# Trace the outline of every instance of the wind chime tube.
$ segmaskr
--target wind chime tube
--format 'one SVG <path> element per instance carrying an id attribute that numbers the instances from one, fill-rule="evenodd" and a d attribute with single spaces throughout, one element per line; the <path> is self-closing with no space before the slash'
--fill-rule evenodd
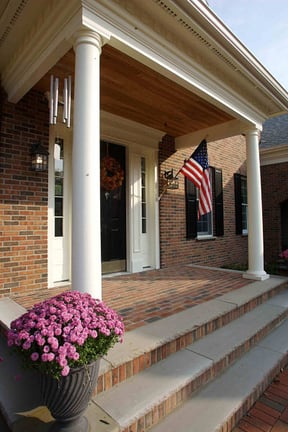
<path id="1" fill-rule="evenodd" d="M 58 109 L 58 101 L 59 83 L 59 79 L 57 78 L 55 78 L 54 96 L 54 123 L 55 125 L 57 121 Z"/>
<path id="2" fill-rule="evenodd" d="M 51 75 L 50 80 L 50 119 L 49 117 L 50 124 L 53 124 L 54 122 L 54 114 L 53 116 L 54 108 L 53 110 L 54 104 L 54 84 L 54 79 L 53 75 Z"/>
<path id="3" fill-rule="evenodd" d="M 63 104 L 64 102 L 63 111 L 63 122 L 66 123 L 68 116 L 68 93 L 67 82 L 67 78 L 64 78 L 63 95 Z"/>
<path id="4" fill-rule="evenodd" d="M 67 127 L 70 127 L 71 123 L 71 95 L 72 85 L 71 76 L 68 76 L 68 104 L 67 121 Z"/>

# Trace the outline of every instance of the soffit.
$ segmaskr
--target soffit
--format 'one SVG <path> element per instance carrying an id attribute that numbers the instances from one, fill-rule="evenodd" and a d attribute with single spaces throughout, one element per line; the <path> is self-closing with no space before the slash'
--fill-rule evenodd
<path id="1" fill-rule="evenodd" d="M 114 10 L 120 13 L 116 6 L 121 5 L 121 9 L 131 14 L 135 20 L 134 28 L 136 33 L 140 31 L 144 34 L 150 32 L 155 39 L 159 38 L 159 48 L 168 49 L 171 55 L 179 56 L 179 63 L 186 62 L 185 66 L 193 71 L 192 75 L 198 79 L 202 84 L 214 87 L 214 92 L 216 97 L 229 100 L 229 93 L 232 101 L 236 96 L 240 104 L 249 105 L 261 116 L 265 118 L 287 111 L 288 107 L 288 94 L 273 77 L 251 53 L 203 2 L 198 0 L 154 0 L 143 2 L 136 0 L 111 0 L 108 7 L 112 10 L 114 3 Z M 104 4 L 106 0 L 98 0 Z"/>
<path id="2" fill-rule="evenodd" d="M 105 45 L 102 50 L 100 68 L 100 104 L 102 110 L 137 122 L 162 131 L 175 137 L 220 124 L 232 120 L 231 116 L 193 93 L 132 58 L 109 45 Z M 73 82 L 75 57 L 72 49 L 36 84 L 35 88 L 44 93 L 50 90 L 50 74 L 62 78 L 71 75 Z"/>

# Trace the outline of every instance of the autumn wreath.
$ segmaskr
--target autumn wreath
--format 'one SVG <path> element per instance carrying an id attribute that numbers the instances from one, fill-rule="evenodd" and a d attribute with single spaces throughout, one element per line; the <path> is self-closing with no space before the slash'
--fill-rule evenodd
<path id="1" fill-rule="evenodd" d="M 124 178 L 124 171 L 118 161 L 114 158 L 109 156 L 104 156 L 101 161 L 100 171 L 101 179 L 101 186 L 104 190 L 109 191 L 115 190 L 122 185 Z"/>

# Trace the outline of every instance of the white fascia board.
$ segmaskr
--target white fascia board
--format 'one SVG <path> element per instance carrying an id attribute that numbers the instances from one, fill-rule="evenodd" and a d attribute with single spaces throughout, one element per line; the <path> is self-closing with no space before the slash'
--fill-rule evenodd
<path id="1" fill-rule="evenodd" d="M 238 120 L 232 120 L 225 123 L 204 129 L 191 133 L 176 138 L 175 143 L 175 148 L 178 150 L 188 148 L 195 144 L 195 145 L 205 138 L 209 142 L 215 141 L 226 138 L 242 134 L 244 134 L 248 129 L 255 128 L 255 125 L 245 122 Z"/>
<path id="2" fill-rule="evenodd" d="M 47 8 L 43 13 L 41 19 L 31 27 L 31 31 L 9 64 L 8 63 L 2 74 L 2 84 L 8 95 L 8 101 L 17 103 L 29 89 L 33 87 L 38 81 L 72 46 L 72 37 L 76 30 L 82 27 L 82 14 L 80 5 L 78 0 L 70 0 L 64 9 L 62 2 L 55 2 L 47 3 Z"/>
<path id="3" fill-rule="evenodd" d="M 260 126 L 267 117 L 264 113 L 257 110 L 247 103 L 244 98 L 234 92 L 228 87 L 216 80 L 213 74 L 202 68 L 190 57 L 181 52 L 172 44 L 162 38 L 158 35 L 148 26 L 144 24 L 134 16 L 131 16 L 120 7 L 112 2 L 104 5 L 99 2 L 95 3 L 90 0 L 88 0 L 84 3 L 89 3 L 90 22 L 94 19 L 97 24 L 106 29 L 111 35 L 110 44 L 170 79 L 176 82 L 223 110 L 240 119 L 256 124 Z"/>
<path id="4" fill-rule="evenodd" d="M 283 144 L 285 145 L 282 145 L 265 149 L 260 149 L 260 165 L 262 166 L 288 162 L 288 144 Z"/>

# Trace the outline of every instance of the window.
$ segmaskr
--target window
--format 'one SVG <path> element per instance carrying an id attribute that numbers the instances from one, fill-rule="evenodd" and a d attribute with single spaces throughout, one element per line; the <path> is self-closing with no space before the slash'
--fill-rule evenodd
<path id="1" fill-rule="evenodd" d="M 55 175 L 54 179 L 55 183 L 54 196 L 54 233 L 55 237 L 63 237 L 63 226 L 64 208 L 63 203 L 64 205 L 64 157 L 63 159 L 64 151 L 64 141 L 60 138 L 56 138 L 55 142 L 55 146 L 58 150 L 57 158 L 54 158 L 54 169 Z"/>
<path id="2" fill-rule="evenodd" d="M 234 174 L 235 201 L 236 228 L 236 235 L 242 234 L 246 235 L 248 232 L 248 213 L 247 190 L 247 177 L 239 174 Z"/>
<path id="3" fill-rule="evenodd" d="M 198 210 L 198 197 L 199 191 L 191 181 L 185 177 L 186 216 L 186 238 L 192 238 L 216 235 L 214 236 L 220 236 L 224 235 L 223 204 L 222 170 L 217 168 L 210 167 L 210 173 L 212 196 L 212 202 L 213 208 L 212 212 L 202 216 L 199 221 L 197 216 Z"/>
<path id="4" fill-rule="evenodd" d="M 147 201 L 146 197 L 147 193 L 146 176 L 146 162 L 144 157 L 141 157 L 141 196 L 142 216 L 142 232 L 143 234 L 147 233 Z"/>

